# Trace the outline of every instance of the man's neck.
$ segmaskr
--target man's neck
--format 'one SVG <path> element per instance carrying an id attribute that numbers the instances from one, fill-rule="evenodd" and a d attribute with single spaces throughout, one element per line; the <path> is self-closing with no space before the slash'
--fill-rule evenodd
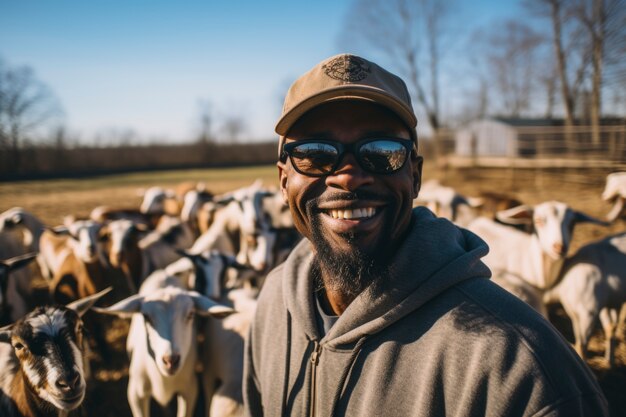
<path id="1" fill-rule="evenodd" d="M 325 288 L 320 291 L 320 304 L 325 313 L 331 315 L 335 315 L 339 316 L 346 310 L 348 306 L 356 297 L 347 295 L 340 292 Z"/>

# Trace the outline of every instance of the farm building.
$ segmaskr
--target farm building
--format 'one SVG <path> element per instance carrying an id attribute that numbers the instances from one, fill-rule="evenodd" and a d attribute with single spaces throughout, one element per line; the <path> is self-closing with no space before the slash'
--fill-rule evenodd
<path id="1" fill-rule="evenodd" d="M 563 119 L 533 119 L 493 117 L 474 121 L 456 131 L 455 138 L 455 155 L 463 157 L 528 157 L 543 154 L 557 155 L 561 153 L 583 152 L 589 150 L 591 146 L 597 149 L 605 149 L 624 148 L 626 120 L 622 118 L 608 118 L 602 120 L 602 143 L 591 144 L 591 127 L 577 124 L 569 136 L 565 135 Z"/>

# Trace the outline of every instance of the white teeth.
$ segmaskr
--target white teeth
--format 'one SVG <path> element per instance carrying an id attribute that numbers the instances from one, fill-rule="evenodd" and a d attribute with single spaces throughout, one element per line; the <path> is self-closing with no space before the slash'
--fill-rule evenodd
<path id="1" fill-rule="evenodd" d="M 330 216 L 335 219 L 353 219 L 368 218 L 372 217 L 376 213 L 376 209 L 372 207 L 366 208 L 351 209 L 341 210 L 329 210 Z"/>

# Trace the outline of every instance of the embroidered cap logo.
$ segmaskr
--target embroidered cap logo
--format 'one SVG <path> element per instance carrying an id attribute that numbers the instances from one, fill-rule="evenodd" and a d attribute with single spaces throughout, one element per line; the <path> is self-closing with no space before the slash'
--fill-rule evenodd
<path id="1" fill-rule="evenodd" d="M 371 71 L 370 67 L 366 63 L 365 61 L 357 57 L 348 55 L 344 55 L 336 58 L 323 66 L 325 74 L 334 79 L 346 82 L 356 82 L 365 79 Z"/>

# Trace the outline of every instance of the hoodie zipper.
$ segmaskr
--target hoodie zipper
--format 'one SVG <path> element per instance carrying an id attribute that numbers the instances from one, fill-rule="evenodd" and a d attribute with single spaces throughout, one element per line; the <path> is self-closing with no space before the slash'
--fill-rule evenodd
<path id="1" fill-rule="evenodd" d="M 311 370 L 311 377 L 310 400 L 310 417 L 316 417 L 316 376 L 317 366 L 319 362 L 319 356 L 321 352 L 321 345 L 315 339 L 314 346 L 311 358 L 312 369 Z"/>

